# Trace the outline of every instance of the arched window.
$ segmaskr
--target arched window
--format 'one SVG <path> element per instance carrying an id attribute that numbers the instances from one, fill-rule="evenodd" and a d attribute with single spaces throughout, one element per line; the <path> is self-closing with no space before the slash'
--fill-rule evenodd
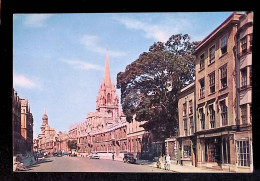
<path id="1" fill-rule="evenodd" d="M 111 97 L 109 92 L 107 95 L 107 103 L 111 103 Z"/>

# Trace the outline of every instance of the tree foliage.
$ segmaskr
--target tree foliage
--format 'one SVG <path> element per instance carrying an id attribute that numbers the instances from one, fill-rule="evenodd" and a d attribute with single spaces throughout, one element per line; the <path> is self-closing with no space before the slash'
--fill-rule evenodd
<path id="1" fill-rule="evenodd" d="M 118 73 L 117 78 L 117 88 L 121 88 L 121 102 L 124 113 L 128 122 L 131 122 L 135 113 L 136 115 L 136 121 L 146 121 L 142 126 L 147 130 L 152 132 L 155 139 L 162 140 L 172 135 L 175 135 L 178 124 L 178 111 L 177 104 L 178 106 L 177 94 L 180 89 L 193 81 L 195 69 L 195 59 L 192 54 L 198 42 L 190 42 L 190 37 L 187 35 L 178 34 L 176 35 L 172 35 L 166 43 L 158 42 L 155 43 L 150 47 L 148 52 L 144 52 L 140 54 L 139 58 L 126 67 L 125 72 Z"/>
<path id="2" fill-rule="evenodd" d="M 69 140 L 68 142 L 68 146 L 70 150 L 73 149 L 77 149 L 77 141 L 75 140 Z"/>

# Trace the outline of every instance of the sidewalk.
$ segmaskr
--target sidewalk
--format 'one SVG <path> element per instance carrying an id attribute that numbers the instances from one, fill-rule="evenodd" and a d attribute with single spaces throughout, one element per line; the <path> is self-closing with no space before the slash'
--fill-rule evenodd
<path id="1" fill-rule="evenodd" d="M 222 170 L 213 169 L 201 168 L 200 168 L 192 166 L 183 166 L 178 164 L 177 166 L 175 163 L 171 163 L 170 168 L 170 170 L 174 172 L 187 173 L 230 173 Z M 153 162 L 153 163 L 149 165 L 149 166 L 157 168 L 156 163 L 157 162 Z M 164 169 L 164 165 L 162 162 L 161 167 L 161 169 Z"/>

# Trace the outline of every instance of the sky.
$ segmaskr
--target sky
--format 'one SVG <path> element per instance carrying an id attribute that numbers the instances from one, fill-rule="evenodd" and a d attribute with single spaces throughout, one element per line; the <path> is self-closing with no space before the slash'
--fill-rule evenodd
<path id="1" fill-rule="evenodd" d="M 96 99 L 99 87 L 103 79 L 106 51 L 108 52 L 112 82 L 116 83 L 116 79 L 117 73 L 124 71 L 127 65 L 136 60 L 141 53 L 148 51 L 150 46 L 156 41 L 166 42 L 172 34 L 189 34 L 191 37 L 191 41 L 201 41 L 216 28 L 227 18 L 233 13 L 231 12 L 166 12 L 162 13 L 91 13 L 45 14 L 13 14 L 13 85 L 19 97 L 28 99 L 31 112 L 34 118 L 34 139 L 38 136 L 42 122 L 42 118 L 45 107 L 49 120 L 50 127 L 55 128 L 56 132 L 60 131 L 64 132 L 69 130 L 70 125 L 85 121 L 88 112 L 95 112 L 96 106 Z M 120 90 L 117 90 L 118 95 L 120 96 Z"/>

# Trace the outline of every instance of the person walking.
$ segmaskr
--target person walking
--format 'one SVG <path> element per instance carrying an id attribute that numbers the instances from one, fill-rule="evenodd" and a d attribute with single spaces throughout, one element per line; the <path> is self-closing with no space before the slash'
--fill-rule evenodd
<path id="1" fill-rule="evenodd" d="M 112 159 L 114 162 L 114 152 L 112 152 Z"/>
<path id="2" fill-rule="evenodd" d="M 168 154 L 166 158 L 166 167 L 169 171 L 170 170 L 171 160 L 170 159 L 170 155 Z"/>

